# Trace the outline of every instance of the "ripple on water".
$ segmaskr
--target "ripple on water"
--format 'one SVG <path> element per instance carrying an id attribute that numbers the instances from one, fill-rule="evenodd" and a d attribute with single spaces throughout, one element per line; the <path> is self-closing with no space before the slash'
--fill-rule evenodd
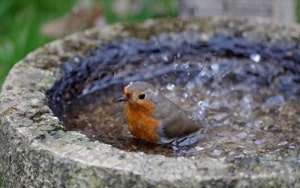
<path id="1" fill-rule="evenodd" d="M 189 49 L 183 38 L 170 42 L 170 38 L 166 36 L 154 37 L 148 41 L 129 40 L 104 46 L 100 51 L 92 52 L 97 55 L 90 58 L 79 57 L 74 60 L 77 64 L 67 63 L 65 69 L 67 73 L 62 79 L 63 83 L 58 83 L 51 96 L 56 107 L 62 104 L 61 108 L 53 110 L 68 129 L 78 131 L 92 139 L 102 142 L 127 151 L 140 151 L 151 154 L 161 154 L 169 156 L 176 156 L 180 155 L 198 157 L 203 157 L 207 156 L 217 158 L 227 156 L 236 158 L 264 153 L 275 153 L 290 149 L 295 149 L 300 143 L 299 136 L 300 102 L 299 97 L 300 89 L 298 63 L 289 56 L 289 64 L 282 64 L 282 60 L 287 61 L 283 53 L 272 56 L 273 51 L 269 49 L 268 53 L 262 49 L 258 52 L 248 52 L 246 48 L 253 49 L 256 44 L 250 43 L 241 38 L 237 38 L 235 42 L 241 41 L 245 48 L 243 52 L 235 47 L 229 37 L 219 36 L 210 39 L 204 44 L 193 43 L 194 40 L 189 40 Z M 202 130 L 191 136 L 166 145 L 157 145 L 133 138 L 127 128 L 123 104 L 116 103 L 116 99 L 122 95 L 123 86 L 134 80 L 145 80 L 154 84 L 161 92 L 181 107 L 192 112 L 194 117 L 202 120 Z M 185 34 L 184 38 L 190 36 Z"/>

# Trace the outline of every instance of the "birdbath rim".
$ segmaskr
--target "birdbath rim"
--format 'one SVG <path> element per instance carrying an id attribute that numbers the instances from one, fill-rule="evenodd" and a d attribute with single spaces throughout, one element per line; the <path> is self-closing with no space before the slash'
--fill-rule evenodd
<path id="1" fill-rule="evenodd" d="M 279 173 L 282 168 L 285 173 L 293 168 L 291 158 L 297 154 L 292 152 L 287 154 L 287 158 L 276 159 L 275 155 L 267 155 L 245 158 L 245 163 L 240 164 L 251 165 L 253 171 L 258 172 L 254 175 L 242 168 L 237 172 L 232 172 L 232 163 L 224 158 L 216 159 L 210 157 L 200 160 L 190 157 L 168 157 L 161 155 L 146 154 L 141 152 L 127 152 L 96 141 L 92 141 L 82 134 L 74 131 L 66 131 L 58 118 L 54 116 L 52 111 L 48 105 L 46 93 L 61 76 L 60 67 L 68 58 L 75 58 L 78 54 L 82 55 L 87 54 L 89 50 L 111 40 L 133 36 L 140 38 L 146 38 L 153 34 L 164 32 L 178 32 L 189 29 L 199 30 L 211 35 L 217 32 L 230 33 L 233 25 L 240 30 L 250 29 L 248 37 L 254 39 L 258 36 L 267 34 L 272 37 L 287 37 L 300 39 L 300 29 L 298 25 L 280 26 L 274 26 L 262 21 L 238 20 L 211 18 L 208 19 L 172 20 L 151 20 L 136 24 L 114 24 L 100 29 L 96 28 L 74 34 L 47 44 L 31 53 L 13 67 L 3 85 L 0 101 L 1 105 L 0 110 L 1 120 L 0 137 L 0 166 L 6 177 L 8 185 L 71 185 L 86 185 L 90 186 L 111 185 L 160 185 L 176 187 L 186 187 L 204 185 L 240 185 L 253 183 L 255 185 L 271 185 L 272 182 L 285 184 L 294 183 L 296 175 L 287 180 L 284 173 Z M 273 173 L 265 169 L 266 165 L 273 165 Z"/>

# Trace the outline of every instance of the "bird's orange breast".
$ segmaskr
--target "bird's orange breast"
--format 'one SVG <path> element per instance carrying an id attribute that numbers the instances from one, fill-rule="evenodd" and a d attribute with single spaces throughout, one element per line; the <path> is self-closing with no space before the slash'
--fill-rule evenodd
<path id="1" fill-rule="evenodd" d="M 159 124 L 159 120 L 140 112 L 140 111 L 133 109 L 128 105 L 127 104 L 126 111 L 126 120 L 127 118 L 128 127 L 130 131 L 134 136 L 138 138 L 142 138 L 148 141 L 148 142 L 157 143 L 159 139 L 159 136 L 157 131 L 158 129 Z"/>

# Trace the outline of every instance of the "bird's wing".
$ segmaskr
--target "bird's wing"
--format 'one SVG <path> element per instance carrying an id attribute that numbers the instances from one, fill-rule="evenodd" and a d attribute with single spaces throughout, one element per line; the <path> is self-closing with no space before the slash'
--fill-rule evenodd
<path id="1" fill-rule="evenodd" d="M 200 129 L 200 125 L 196 120 L 190 119 L 192 118 L 188 116 L 190 115 L 184 111 L 180 110 L 182 111 L 180 111 L 173 115 L 173 117 L 166 118 L 161 122 L 164 124 L 163 128 L 163 132 L 165 136 L 165 137 L 170 138 L 180 137 L 185 136 L 196 131 Z"/>
<path id="2" fill-rule="evenodd" d="M 188 113 L 177 105 L 171 101 L 166 98 L 164 98 L 164 102 L 162 103 L 157 103 L 157 107 L 161 109 L 160 110 L 156 110 L 157 114 L 154 114 L 155 118 L 160 119 L 160 122 L 162 126 L 158 126 L 160 127 L 159 133 L 164 137 L 168 139 L 185 136 L 200 129 L 201 124 L 197 121 L 192 119 Z"/>

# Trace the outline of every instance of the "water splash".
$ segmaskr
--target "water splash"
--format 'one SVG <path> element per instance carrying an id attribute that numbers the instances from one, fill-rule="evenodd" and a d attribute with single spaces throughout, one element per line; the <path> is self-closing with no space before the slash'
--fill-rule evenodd
<path id="1" fill-rule="evenodd" d="M 250 54 L 250 59 L 257 63 L 259 63 L 261 60 L 261 55 L 259 54 Z"/>
<path id="2" fill-rule="evenodd" d="M 193 39 L 186 40 L 190 35 L 186 33 L 183 37 L 178 33 L 178 39 L 172 39 L 166 34 L 159 36 L 154 36 L 148 41 L 129 39 L 122 41 L 113 41 L 92 52 L 88 57 L 78 57 L 64 64 L 64 74 L 60 82 L 58 82 L 52 91 L 49 100 L 54 103 L 53 108 L 62 107 L 53 111 L 59 116 L 68 130 L 79 131 L 93 140 L 97 140 L 128 151 L 142 151 L 146 153 L 169 155 L 167 156 L 192 155 L 200 158 L 207 156 L 216 158 L 226 156 L 237 158 L 260 153 L 280 152 L 289 149 L 295 149 L 300 143 L 298 137 L 300 133 L 298 128 L 300 107 L 299 100 L 300 87 L 299 83 L 300 65 L 299 47 L 295 46 L 289 50 L 288 57 L 285 51 L 285 47 L 279 48 L 272 44 L 251 43 L 240 37 L 236 37 L 220 35 L 211 37 L 207 41 L 199 40 L 201 36 L 192 35 Z M 124 112 L 124 105 L 114 102 L 122 94 L 123 86 L 135 80 L 144 80 L 150 82 L 159 88 L 161 92 L 177 104 L 193 113 L 193 118 L 201 121 L 202 128 L 198 138 L 193 137 L 182 140 L 174 145 L 158 146 L 134 139 L 128 132 Z"/>
<path id="3" fill-rule="evenodd" d="M 166 88 L 168 89 L 166 90 L 173 91 L 175 88 L 175 84 L 170 83 L 168 84 L 167 84 Z"/>

